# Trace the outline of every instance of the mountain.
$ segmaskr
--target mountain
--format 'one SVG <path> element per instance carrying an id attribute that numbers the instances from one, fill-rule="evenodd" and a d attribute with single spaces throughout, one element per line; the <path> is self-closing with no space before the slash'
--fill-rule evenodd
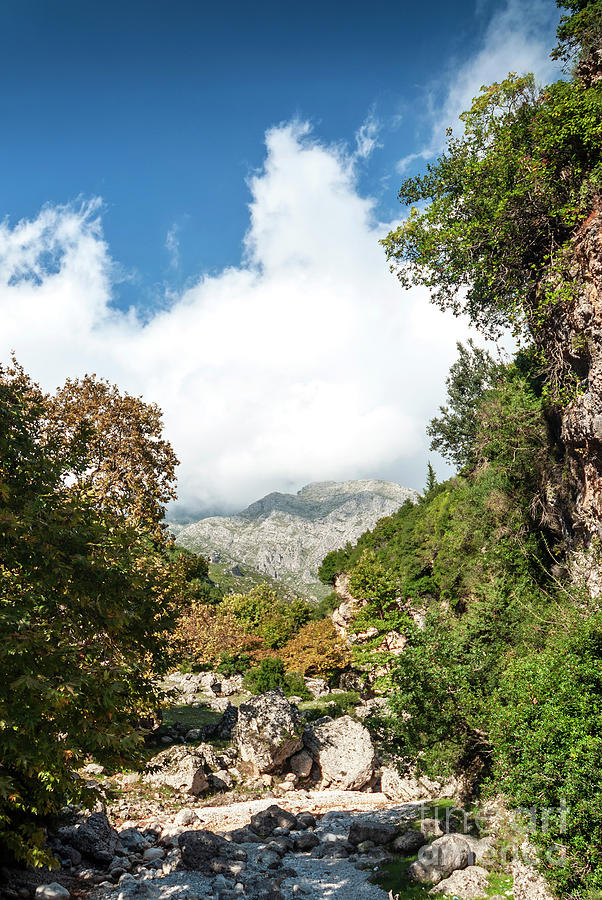
<path id="1" fill-rule="evenodd" d="M 380 480 L 357 480 L 342 482 L 318 482 L 307 485 L 296 494 L 274 492 L 253 503 L 235 516 L 212 516 L 188 525 L 169 525 L 178 544 L 206 556 L 223 570 L 224 564 L 249 568 L 271 577 L 304 594 L 322 597 L 324 590 L 317 577 L 317 570 L 325 554 L 355 540 L 367 529 L 372 528 L 378 520 L 393 513 L 408 499 L 415 501 L 418 496 L 417 492 L 394 483 Z"/>

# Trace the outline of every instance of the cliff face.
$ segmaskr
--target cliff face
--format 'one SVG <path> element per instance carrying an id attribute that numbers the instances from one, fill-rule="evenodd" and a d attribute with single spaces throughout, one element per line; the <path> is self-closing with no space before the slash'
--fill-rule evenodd
<path id="1" fill-rule="evenodd" d="M 568 387 L 568 400 L 558 406 L 555 424 L 560 447 L 564 454 L 562 476 L 555 479 L 556 484 L 548 491 L 548 506 L 573 553 L 571 565 L 575 579 L 586 584 L 592 596 L 602 595 L 602 553 L 600 547 L 602 532 L 602 200 L 600 200 L 576 234 L 569 264 L 570 295 L 552 306 L 538 339 L 555 381 Z"/>
<path id="2" fill-rule="evenodd" d="M 196 523 L 174 529 L 177 543 L 211 558 L 249 566 L 302 592 L 312 594 L 317 580 L 317 570 L 326 553 L 343 546 L 347 541 L 355 542 L 365 530 L 373 527 L 378 520 L 393 513 L 408 499 L 417 499 L 417 492 L 394 483 L 376 480 L 313 483 L 301 489 L 296 495 L 273 493 L 255 502 L 236 516 L 205 518 Z"/>

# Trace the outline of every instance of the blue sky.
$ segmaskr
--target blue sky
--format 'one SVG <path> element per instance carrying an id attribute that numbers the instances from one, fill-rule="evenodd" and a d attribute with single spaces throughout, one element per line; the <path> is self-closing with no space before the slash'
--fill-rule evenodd
<path id="1" fill-rule="evenodd" d="M 385 285 L 386 264 L 372 253 L 385 224 L 402 214 L 395 198 L 402 171 L 415 172 L 440 148 L 444 130 L 483 82 L 529 67 L 546 79 L 554 75 L 548 56 L 558 13 L 553 0 L 463 0 L 453 3 L 232 2 L 223 6 L 191 1 L 4 0 L 0 7 L 0 208 L 5 219 L 0 240 L 0 311 L 0 359 L 10 346 L 45 387 L 91 368 L 163 405 L 168 431 L 182 458 L 182 509 L 232 508 L 254 499 L 264 488 L 290 489 L 314 478 L 383 475 L 420 487 L 425 466 L 424 422 L 436 411 L 456 338 L 467 335 L 464 323 L 434 325 L 425 310 L 425 344 L 416 351 L 426 367 L 424 404 L 419 408 L 403 394 L 408 374 L 401 359 L 374 378 L 374 363 L 396 347 L 378 345 L 388 310 L 402 356 L 405 321 L 394 307 L 394 285 Z M 324 396 L 360 425 L 349 429 L 354 448 L 334 441 L 332 452 L 294 454 L 292 447 L 329 440 Z M 249 356 L 243 369 L 234 365 L 254 342 L 261 360 L 277 342 L 288 342 L 292 352 L 268 376 L 290 388 L 271 409 L 265 366 Z M 306 350 L 312 335 L 347 315 L 355 322 L 347 344 L 336 339 L 337 360 Z M 359 266 L 353 284 L 362 286 L 365 306 L 336 285 L 336 272 Z M 199 363 L 208 343 L 221 347 L 230 362 L 226 370 Z M 332 381 L 326 373 L 359 358 L 354 378 Z M 316 310 L 294 291 L 304 280 L 323 299 Z M 331 268 L 314 246 L 312 220 L 326 228 L 321 244 L 330 255 Z M 367 428 L 379 429 L 383 445 L 378 452 L 362 446 Z M 231 403 L 244 382 L 250 391 L 243 408 Z M 362 334 L 370 338 L 373 355 L 354 348 Z M 162 333 L 170 336 L 172 355 L 157 349 Z M 347 405 L 344 393 L 363 395 L 361 406 Z M 248 454 L 231 458 L 232 445 L 247 444 Z M 224 413 L 229 407 L 242 425 L 238 431 Z M 345 230 L 355 214 L 363 233 Z M 46 317 L 56 326 L 38 331 L 34 325 Z M 385 319 L 363 321 L 375 307 Z M 236 326 L 255 308 L 241 335 Z M 423 311 L 429 298 L 411 300 Z M 184 325 L 193 306 L 199 315 Z M 270 300 L 277 284 L 281 301 Z"/>

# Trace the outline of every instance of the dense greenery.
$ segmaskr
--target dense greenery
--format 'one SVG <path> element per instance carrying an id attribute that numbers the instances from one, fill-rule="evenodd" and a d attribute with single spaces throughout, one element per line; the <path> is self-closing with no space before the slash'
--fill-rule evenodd
<path id="1" fill-rule="evenodd" d="M 96 443 L 93 416 L 85 416 L 67 433 L 62 428 L 53 399 L 45 396 L 17 365 L 0 369 L 0 850 L 33 864 L 44 860 L 42 823 L 66 801 L 82 795 L 82 784 L 74 774 L 88 753 L 101 762 L 122 760 L 133 753 L 141 738 L 136 725 L 139 716 L 157 705 L 153 674 L 166 669 L 166 630 L 172 626 L 177 605 L 186 592 L 186 574 L 178 559 L 172 557 L 155 526 L 163 492 L 159 489 L 144 507 L 148 520 L 140 522 L 137 486 L 123 500 L 119 514 L 106 497 L 103 485 L 88 477 Z M 144 479 L 146 499 L 152 495 L 152 476 Z"/>

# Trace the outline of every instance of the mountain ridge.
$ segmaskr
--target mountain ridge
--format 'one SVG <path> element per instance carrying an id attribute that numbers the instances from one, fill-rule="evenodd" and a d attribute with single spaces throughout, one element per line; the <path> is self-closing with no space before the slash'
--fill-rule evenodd
<path id="1" fill-rule="evenodd" d="M 365 530 L 374 526 L 378 520 L 393 513 L 407 500 L 416 501 L 418 492 L 395 483 L 374 478 L 339 482 L 332 481 L 314 482 L 304 486 L 295 494 L 272 492 L 252 503 L 238 514 L 230 516 L 210 516 L 184 526 L 169 524 L 177 544 L 207 556 L 214 562 L 230 562 L 234 565 L 246 565 L 313 597 L 325 591 L 318 581 L 317 569 L 326 553 L 358 538 Z"/>

